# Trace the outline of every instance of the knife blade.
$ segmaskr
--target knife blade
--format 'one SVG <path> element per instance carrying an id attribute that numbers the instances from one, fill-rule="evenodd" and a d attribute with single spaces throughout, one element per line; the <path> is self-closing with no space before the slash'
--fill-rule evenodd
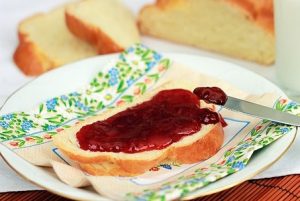
<path id="1" fill-rule="evenodd" d="M 236 98 L 228 96 L 226 103 L 222 106 L 230 110 L 234 110 L 235 111 L 244 113 L 253 116 L 260 118 L 269 120 L 280 123 L 296 126 L 300 126 L 300 117 L 273 109 L 268 107 L 257 104 L 243 100 Z"/>

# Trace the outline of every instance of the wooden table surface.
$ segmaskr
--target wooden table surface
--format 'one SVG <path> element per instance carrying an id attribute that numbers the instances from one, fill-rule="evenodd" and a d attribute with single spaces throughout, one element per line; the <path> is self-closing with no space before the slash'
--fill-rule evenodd
<path id="1" fill-rule="evenodd" d="M 295 201 L 300 201 L 300 175 L 289 175 L 291 176 L 280 177 L 269 179 L 253 180 L 247 181 L 237 186 L 227 190 L 211 195 L 199 198 L 194 201 L 201 201 L 238 201 L 240 200 L 245 201 L 249 201 L 253 200 L 258 201 Z M 29 191 L 25 192 L 4 193 L 0 194 L 0 201 L 30 201 L 32 200 L 37 201 L 67 201 L 68 199 L 52 194 L 46 191 Z"/>

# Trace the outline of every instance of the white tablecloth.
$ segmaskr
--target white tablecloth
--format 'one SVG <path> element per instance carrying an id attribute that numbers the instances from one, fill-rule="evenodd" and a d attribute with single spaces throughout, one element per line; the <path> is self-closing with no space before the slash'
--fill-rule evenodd
<path id="1" fill-rule="evenodd" d="M 17 28 L 18 22 L 26 17 L 38 12 L 46 11 L 58 5 L 62 4 L 65 0 L 25 0 L 0 0 L 0 83 L 0 106 L 4 103 L 7 97 L 14 91 L 33 78 L 24 76 L 18 69 L 13 62 L 12 57 L 14 51 L 18 43 L 17 36 Z M 274 67 L 265 67 L 252 63 L 226 57 L 194 48 L 176 44 L 148 37 L 143 37 L 142 39 L 144 44 L 160 52 L 177 52 L 208 56 L 229 61 L 238 64 L 243 67 L 259 74 L 273 82 L 276 83 Z M 294 144 L 281 160 L 277 162 L 271 167 L 256 177 L 257 178 L 263 178 L 300 173 L 300 158 L 298 153 L 300 153 L 300 138 L 299 134 Z M 21 178 L 4 163 L 2 159 L 0 159 L 0 192 L 31 190 L 39 189 L 39 188 L 25 181 Z M 153 0 L 124 0 L 125 3 L 132 9 L 134 13 L 137 13 L 141 6 L 149 2 L 153 2 Z"/>

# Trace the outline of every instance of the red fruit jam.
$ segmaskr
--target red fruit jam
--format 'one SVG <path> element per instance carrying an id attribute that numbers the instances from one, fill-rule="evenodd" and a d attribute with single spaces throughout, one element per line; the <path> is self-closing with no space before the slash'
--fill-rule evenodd
<path id="1" fill-rule="evenodd" d="M 193 93 L 197 95 L 199 99 L 203 100 L 209 103 L 213 103 L 219 105 L 223 105 L 225 104 L 227 100 L 227 96 L 224 91 L 217 87 L 196 87 L 198 88 L 194 89 Z"/>
<path id="2" fill-rule="evenodd" d="M 102 121 L 98 121 L 89 125 L 84 126 L 76 135 L 81 149 L 85 150 L 107 152 L 117 152 L 134 153 L 151 150 L 158 150 L 164 148 L 186 136 L 191 135 L 197 132 L 201 129 L 201 124 L 214 124 L 220 122 L 219 114 L 206 108 L 201 109 L 198 97 L 190 91 L 181 89 L 163 90 L 155 95 L 152 99 L 118 113 Z"/>

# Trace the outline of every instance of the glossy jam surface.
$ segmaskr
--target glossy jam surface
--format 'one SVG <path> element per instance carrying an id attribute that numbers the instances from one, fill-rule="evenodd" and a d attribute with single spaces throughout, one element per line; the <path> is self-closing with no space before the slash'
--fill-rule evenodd
<path id="1" fill-rule="evenodd" d="M 112 116 L 105 120 L 96 122 L 92 124 L 84 126 L 76 135 L 81 149 L 93 151 L 110 152 L 117 152 L 134 153 L 151 150 L 157 150 L 162 149 L 179 140 L 185 136 L 191 135 L 197 132 L 201 129 L 201 124 L 214 124 L 219 122 L 219 114 L 210 110 L 205 108 L 201 109 L 199 103 L 198 97 L 194 94 L 187 90 L 179 89 L 163 90 L 157 94 L 150 100 L 133 107 L 127 109 Z"/>
<path id="2" fill-rule="evenodd" d="M 224 91 L 217 87 L 196 87 L 198 88 L 194 89 L 193 93 L 197 95 L 199 99 L 206 101 L 206 102 L 215 104 L 219 105 L 223 105 L 225 104 L 227 100 L 227 96 Z"/>

